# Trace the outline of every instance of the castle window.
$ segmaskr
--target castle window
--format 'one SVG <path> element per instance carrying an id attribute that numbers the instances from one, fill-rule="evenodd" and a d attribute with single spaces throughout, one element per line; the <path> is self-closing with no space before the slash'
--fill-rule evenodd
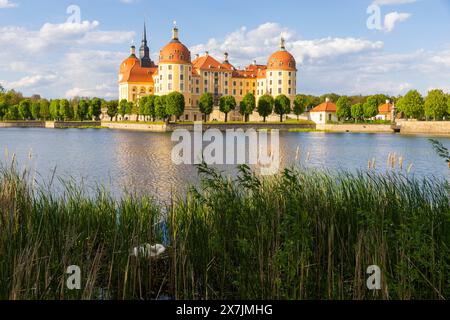
<path id="1" fill-rule="evenodd" d="M 180 91 L 184 91 L 184 85 L 182 82 L 180 85 Z"/>
<path id="2" fill-rule="evenodd" d="M 172 70 L 172 65 L 169 65 L 168 68 L 168 70 Z"/>
<path id="3" fill-rule="evenodd" d="M 184 75 L 182 74 L 180 74 L 180 80 L 184 80 Z"/>
<path id="4" fill-rule="evenodd" d="M 288 90 L 289 95 L 291 95 L 292 91 L 292 89 L 290 87 Z"/>
<path id="5" fill-rule="evenodd" d="M 168 83 L 168 91 L 171 91 L 172 89 L 172 83 Z"/>
<path id="6" fill-rule="evenodd" d="M 282 89 L 280 88 L 278 88 L 278 94 L 281 94 L 282 93 Z"/>
<path id="7" fill-rule="evenodd" d="M 168 76 L 168 80 L 172 80 L 172 74 L 169 74 Z"/>

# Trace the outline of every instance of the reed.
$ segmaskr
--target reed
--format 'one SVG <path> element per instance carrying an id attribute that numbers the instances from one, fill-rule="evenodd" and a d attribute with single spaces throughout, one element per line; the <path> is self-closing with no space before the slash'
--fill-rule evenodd
<path id="1" fill-rule="evenodd" d="M 156 299 L 167 297 L 178 299 L 442 299 L 450 297 L 450 223 L 449 184 L 444 180 L 419 179 L 389 171 L 385 175 L 372 171 L 352 173 L 309 170 L 298 168 L 287 169 L 275 177 L 258 177 L 248 166 L 240 166 L 238 177 L 232 178 L 204 165 L 198 167 L 202 182 L 201 186 L 178 198 L 165 207 L 161 207 L 156 199 L 125 194 L 122 199 L 116 199 L 100 188 L 88 193 L 74 183 L 65 183 L 63 191 L 56 197 L 49 188 L 33 184 L 28 173 L 20 173 L 13 165 L 0 169 L 0 299 Z M 168 246 L 167 254 L 155 259 L 140 259 L 130 255 L 131 249 L 144 243 L 162 243 Z M 66 288 L 66 268 L 70 265 L 81 266 L 83 290 L 71 291 Z M 376 264 L 382 269 L 382 291 L 369 291 L 366 287 L 366 268 Z"/>

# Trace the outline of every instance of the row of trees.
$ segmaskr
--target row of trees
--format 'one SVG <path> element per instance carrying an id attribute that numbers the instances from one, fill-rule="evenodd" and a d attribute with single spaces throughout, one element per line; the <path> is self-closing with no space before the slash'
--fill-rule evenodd
<path id="1" fill-rule="evenodd" d="M 0 120 L 65 120 L 63 121 L 73 120 L 82 121 L 87 120 L 98 119 L 101 114 L 102 105 L 107 102 L 98 98 L 88 99 L 83 99 L 75 98 L 70 101 L 66 99 L 55 99 L 51 100 L 43 99 L 37 96 L 30 98 L 24 98 L 19 92 L 11 91 L 6 92 L 3 89 L 0 93 Z"/>
<path id="2" fill-rule="evenodd" d="M 137 115 L 137 120 L 142 116 L 153 121 L 159 119 L 167 121 L 173 116 L 178 120 L 184 114 L 185 108 L 185 100 L 183 94 L 174 92 L 167 95 L 161 96 L 156 96 L 152 95 L 141 97 L 137 103 L 130 102 L 124 99 L 119 102 L 117 107 L 115 103 L 107 102 L 107 112 L 111 121 L 119 115 L 123 118 L 127 115 Z M 251 92 L 244 97 L 239 106 L 240 113 L 244 116 L 246 121 L 250 120 L 248 116 L 256 110 L 264 120 L 274 112 L 280 116 L 280 121 L 283 121 L 283 116 L 292 112 L 290 99 L 285 94 L 274 98 L 268 94 L 260 98 L 257 105 L 255 97 Z M 203 115 L 203 119 L 205 122 L 207 118 L 213 111 L 215 101 L 214 96 L 210 93 L 205 93 L 200 96 L 198 108 Z M 225 122 L 228 122 L 228 114 L 237 108 L 237 102 L 233 96 L 222 96 L 219 100 L 219 110 L 225 114 Z M 306 104 L 299 96 L 294 102 L 294 111 L 298 116 L 305 112 Z"/>
<path id="3" fill-rule="evenodd" d="M 394 97 L 381 94 L 369 96 L 342 96 L 332 93 L 319 96 L 297 94 L 292 104 L 288 96 L 282 95 L 275 98 L 269 95 L 264 95 L 256 103 L 256 98 L 252 93 L 248 93 L 242 100 L 239 105 L 233 96 L 222 96 L 218 102 L 220 111 L 225 114 L 225 121 L 228 121 L 228 114 L 238 108 L 245 121 L 249 121 L 249 116 L 255 111 L 265 120 L 272 112 L 280 116 L 280 121 L 283 121 L 283 116 L 293 113 L 298 117 L 306 111 L 320 104 L 328 98 L 337 104 L 337 115 L 340 120 L 346 120 L 361 121 L 373 118 L 379 114 L 379 106 L 389 100 L 396 104 L 397 112 L 410 119 L 427 119 L 441 120 L 450 117 L 450 95 L 438 89 L 429 91 L 425 98 L 416 90 L 412 90 L 403 96 Z M 155 121 L 159 119 L 167 121 L 173 116 L 178 120 L 184 114 L 185 108 L 184 96 L 180 93 L 176 92 L 163 96 L 147 96 L 140 98 L 136 104 L 125 100 L 119 101 L 115 100 L 107 101 L 97 98 L 89 99 L 75 98 L 71 100 L 63 99 L 45 100 L 36 95 L 25 99 L 22 94 L 13 90 L 7 91 L 0 85 L 0 120 L 75 120 L 79 121 L 97 119 L 102 114 L 102 109 L 106 109 L 111 121 L 119 115 L 123 118 L 127 115 L 143 116 L 147 120 Z M 198 106 L 205 121 L 212 112 L 215 104 L 214 96 L 210 93 L 205 93 L 200 97 Z"/>
<path id="4" fill-rule="evenodd" d="M 396 104 L 397 113 L 402 113 L 404 117 L 411 119 L 416 119 L 420 120 L 425 119 L 442 120 L 450 115 L 450 95 L 446 94 L 441 90 L 436 89 L 428 92 L 428 94 L 425 98 L 416 90 L 409 91 L 405 96 L 399 97 L 390 97 L 381 94 L 370 96 L 358 103 L 352 104 L 350 98 L 346 96 L 340 96 L 337 101 L 337 117 L 341 120 L 347 120 L 352 119 L 356 121 L 360 121 L 366 119 L 371 119 L 379 114 L 379 106 L 384 104 L 387 99 Z"/>

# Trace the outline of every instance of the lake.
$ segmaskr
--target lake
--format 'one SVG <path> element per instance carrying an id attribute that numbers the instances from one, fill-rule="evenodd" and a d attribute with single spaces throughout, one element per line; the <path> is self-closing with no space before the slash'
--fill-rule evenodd
<path id="1" fill-rule="evenodd" d="M 5 164 L 11 161 L 12 154 L 16 155 L 20 169 L 27 168 L 36 175 L 38 181 L 49 181 L 54 173 L 64 179 L 73 179 L 90 187 L 101 184 L 118 196 L 124 188 L 143 194 L 155 195 L 164 200 L 169 199 L 171 194 L 181 194 L 191 185 L 199 182 L 195 166 L 173 164 L 171 160 L 171 151 L 174 144 L 169 133 L 157 133 L 87 129 L 33 129 L 11 128 L 0 130 L 0 160 Z M 367 170 L 369 160 L 375 159 L 375 169 L 382 172 L 388 170 L 388 155 L 394 153 L 404 159 L 403 172 L 421 177 L 430 176 L 440 179 L 446 179 L 448 175 L 448 168 L 444 161 L 435 154 L 426 136 L 408 136 L 393 134 L 370 134 L 303 132 L 280 132 L 280 152 L 282 159 L 282 167 L 294 165 L 332 170 L 341 169 L 354 171 L 359 169 Z M 234 166 L 219 166 L 220 169 L 234 174 L 235 170 Z M 438 137 L 446 146 L 450 146 L 450 138 Z"/>

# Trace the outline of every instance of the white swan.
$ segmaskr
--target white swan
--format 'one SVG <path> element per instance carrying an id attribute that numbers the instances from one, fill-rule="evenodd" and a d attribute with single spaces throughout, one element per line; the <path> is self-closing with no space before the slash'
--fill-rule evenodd
<path id="1" fill-rule="evenodd" d="M 163 254 L 166 250 L 166 249 L 163 245 L 159 244 L 152 246 L 150 244 L 146 244 L 138 247 L 135 247 L 132 252 L 132 255 L 136 257 L 149 258 L 157 257 Z"/>

